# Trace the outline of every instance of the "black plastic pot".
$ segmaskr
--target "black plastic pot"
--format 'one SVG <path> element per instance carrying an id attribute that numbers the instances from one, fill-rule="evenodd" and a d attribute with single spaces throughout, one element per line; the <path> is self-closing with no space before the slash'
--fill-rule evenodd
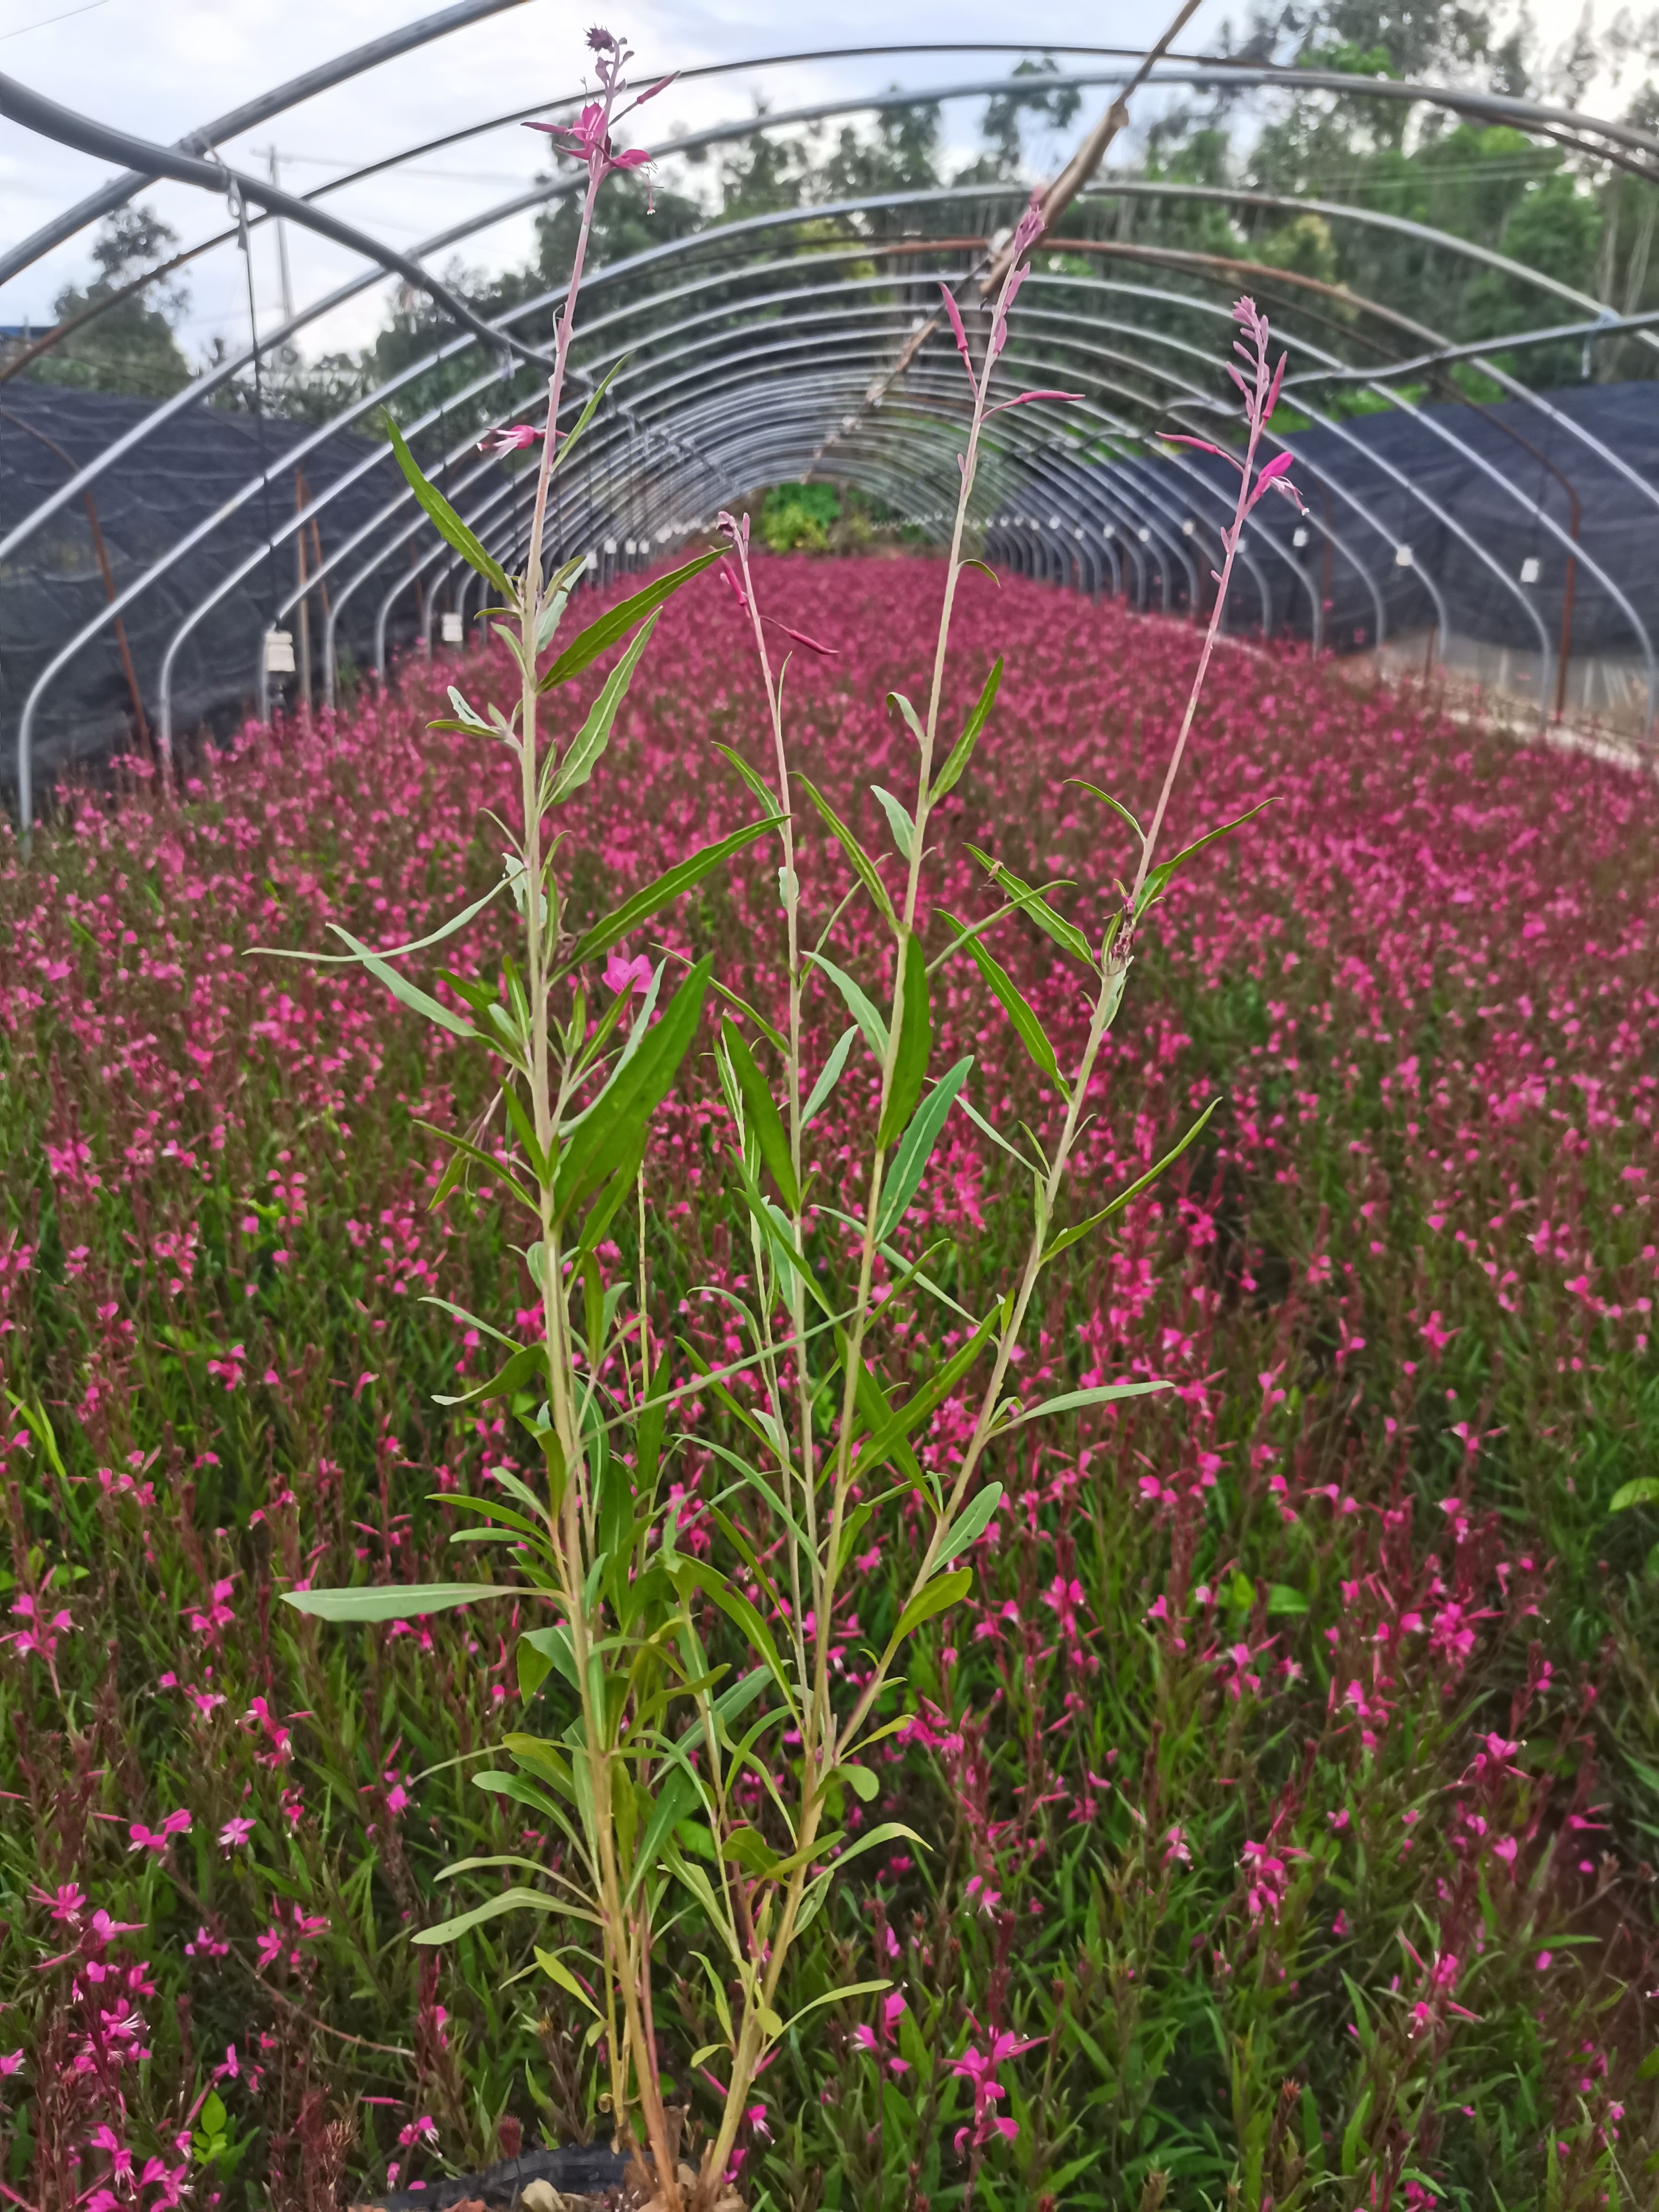
<path id="1" fill-rule="evenodd" d="M 547 2149 L 529 2150 L 479 2172 L 437 2179 L 423 2187 L 401 2191 L 386 2196 L 353 2200 L 352 2212 L 445 2212 L 461 2204 L 482 2203 L 487 2212 L 510 2212 L 528 2184 L 544 2180 L 562 2196 L 597 2195 L 622 2183 L 627 2163 L 607 2143 Z"/>

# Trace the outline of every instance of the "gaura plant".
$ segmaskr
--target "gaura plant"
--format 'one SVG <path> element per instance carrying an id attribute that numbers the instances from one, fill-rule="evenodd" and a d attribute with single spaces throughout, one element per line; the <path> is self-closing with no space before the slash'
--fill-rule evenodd
<path id="1" fill-rule="evenodd" d="M 989 854 L 975 854 L 1000 902 L 977 921 L 951 919 L 931 956 L 919 909 L 933 813 L 965 773 L 994 711 L 1003 668 L 997 659 L 961 732 L 941 759 L 940 704 L 975 476 L 988 419 L 1046 392 L 992 401 L 991 385 L 1042 215 L 1032 202 L 975 367 L 960 314 L 945 296 L 972 396 L 927 708 L 894 696 L 918 754 L 909 803 L 877 789 L 895 851 L 875 855 L 789 760 L 781 700 L 748 557 L 747 525 L 720 517 L 728 576 L 750 622 L 771 713 L 769 772 L 721 747 L 759 804 L 752 823 L 686 858 L 598 921 L 577 927 L 552 818 L 600 760 L 662 604 L 723 554 L 718 545 L 622 602 L 556 651 L 581 562 L 544 573 L 549 485 L 603 396 L 558 434 L 580 279 L 596 198 L 607 173 L 639 158 L 615 151 L 629 50 L 593 31 L 599 94 L 568 137 L 589 172 L 572 274 L 556 331 L 545 427 L 493 434 L 491 449 L 541 445 L 526 568 L 509 576 L 422 475 L 394 428 L 398 459 L 433 523 L 499 595 L 497 629 L 522 678 L 513 709 L 477 711 L 456 690 L 447 730 L 495 737 L 518 762 L 520 807 L 501 884 L 427 939 L 378 951 L 339 930 L 349 959 L 489 1062 L 495 1095 L 469 1133 L 431 1132 L 451 1149 L 438 1201 L 481 1170 L 529 1219 L 524 1255 L 542 1326 L 529 1342 L 439 1300 L 505 1353 L 498 1372 L 453 1405 L 507 1401 L 540 1456 L 539 1486 L 496 1468 L 497 1495 L 449 1500 L 478 1516 L 453 1540 L 502 1547 L 514 1578 L 290 1592 L 289 1605 L 332 1621 L 380 1622 L 498 1598 L 519 1601 L 518 1685 L 550 1714 L 545 1733 L 507 1735 L 508 1766 L 473 1779 L 532 1811 L 559 1840 L 546 1863 L 510 1855 L 452 1866 L 534 1875 L 416 1937 L 434 1944 L 520 1907 L 574 1927 L 569 1944 L 535 1950 L 540 1967 L 586 2015 L 618 2142 L 636 2154 L 638 2194 L 665 2212 L 734 2203 L 732 2161 L 757 2075 L 793 2026 L 819 2008 L 887 1989 L 880 1979 L 823 1990 L 784 2018 L 791 1952 L 848 1865 L 913 1831 L 847 1817 L 879 1793 L 867 1754 L 906 1717 L 888 1710 L 908 1640 L 964 1597 L 973 1574 L 961 1561 L 1002 1501 L 988 1468 L 1003 1441 L 1031 1422 L 1164 1386 L 1116 1382 L 1024 1404 L 1006 1385 L 1043 1268 L 1118 1212 L 1194 1139 L 1208 1111 L 1148 1176 L 1063 1226 L 1065 1190 L 1092 1072 L 1124 994 L 1137 927 L 1182 864 L 1236 823 L 1156 863 L 1157 839 L 1216 638 L 1244 516 L 1283 465 L 1255 466 L 1275 392 L 1264 319 L 1239 303 L 1249 440 L 1201 664 L 1151 828 L 1096 791 L 1139 842 L 1138 865 L 1109 915 L 1075 922 Z M 712 1049 L 752 1261 L 751 1295 L 732 1303 L 744 1350 L 718 1370 L 653 1323 L 644 1262 L 648 1125 L 701 1032 L 711 986 L 726 1003 Z M 906 1218 L 951 1110 L 965 1112 L 1029 1176 L 1033 1218 L 1023 1267 L 988 1312 L 968 1313 L 941 1284 L 942 1254 L 913 1249 Z M 750 843 L 777 836 L 787 1008 L 781 1029 L 724 988 L 699 959 L 669 988 L 668 962 L 622 957 L 623 940 Z M 1053 1141 L 994 1129 L 968 1097 L 972 1060 L 933 1068 L 933 978 L 956 957 L 972 960 L 1064 1112 Z M 696 2166 L 684 2163 L 653 2011 L 653 1974 L 670 1944 L 706 1974 L 720 2039 L 687 2057 L 693 2072 L 720 2060 L 727 2079 Z M 1092 1014 L 1077 1066 L 1065 1070 L 1033 1009 L 984 940 L 1017 916 L 1043 932 L 1088 981 Z M 862 1212 L 842 1212 L 805 1170 L 802 1136 L 857 1053 L 880 1072 Z M 832 1663 L 862 1547 L 899 1544 L 916 1513 L 924 1533 L 896 1621 L 855 1678 Z M 494 976 L 441 972 L 464 1012 L 414 985 L 392 964 L 459 932 L 506 889 L 522 922 L 520 946 Z M 724 1410 L 732 1445 L 700 1434 L 721 1485 L 704 1504 L 719 1545 L 691 1549 L 664 1493 L 676 1415 L 696 1399 Z M 884 1383 L 877 1337 L 893 1313 L 922 1307 L 963 1340 L 907 1398 Z M 797 789 L 850 865 L 854 884 L 807 947 Z M 972 1431 L 947 1481 L 915 1449 L 929 1415 L 974 1375 L 982 1376 Z M 862 983 L 832 957 L 850 898 L 867 901 L 890 957 Z M 544 735 L 544 705 L 624 639 L 627 645 L 574 733 Z M 842 1000 L 849 1022 L 820 1070 L 804 1064 L 802 1004 L 815 988 Z M 640 1224 L 638 1279 L 617 1267 L 610 1232 L 632 1212 Z"/>

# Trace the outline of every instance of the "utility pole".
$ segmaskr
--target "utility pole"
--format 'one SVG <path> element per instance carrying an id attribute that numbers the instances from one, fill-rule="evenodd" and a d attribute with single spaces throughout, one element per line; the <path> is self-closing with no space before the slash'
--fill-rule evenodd
<path id="1" fill-rule="evenodd" d="M 285 222 L 279 217 L 275 222 L 279 270 L 279 282 L 284 324 L 292 321 L 295 313 Z M 280 189 L 279 157 L 277 150 L 273 143 L 268 154 L 270 179 L 274 187 Z"/>

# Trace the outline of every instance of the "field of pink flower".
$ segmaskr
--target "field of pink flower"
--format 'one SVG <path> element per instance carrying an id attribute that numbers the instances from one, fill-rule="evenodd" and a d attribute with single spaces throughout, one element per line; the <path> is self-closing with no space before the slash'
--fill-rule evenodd
<path id="1" fill-rule="evenodd" d="M 1136 1375 L 1176 1384 L 1000 1447 L 1006 1505 L 975 1547 L 975 1589 L 945 1634 L 924 1632 L 866 1824 L 897 1813 L 935 1848 L 872 1854 L 791 1966 L 792 2011 L 834 1984 L 890 1973 L 891 1993 L 830 2008 L 781 2045 L 745 2131 L 744 2183 L 756 2207 L 1468 2208 L 1645 2206 L 1658 2187 L 1659 1483 L 1653 1299 L 1659 1271 L 1659 840 L 1650 781 L 1449 725 L 1423 703 L 1230 647 L 1200 711 L 1173 832 L 1267 808 L 1185 872 L 1139 942 L 1137 979 L 1094 1081 L 1081 1186 L 1109 1196 L 1220 1098 L 1200 1143 L 1050 1284 L 1024 1382 L 1062 1389 Z M 453 665 L 325 726 L 254 732 L 170 798 L 135 771 L 111 802 L 72 795 L 29 860 L 0 845 L 0 1467 L 11 1535 L 0 1692 L 0 2187 L 34 2212 L 165 2212 L 179 2203 L 323 2207 L 604 2127 L 581 2016 L 537 1977 L 525 1923 L 493 1921 L 438 1953 L 408 1937 L 499 1876 L 434 1877 L 453 1858 L 525 1849 L 524 1808 L 469 1787 L 468 1766 L 518 1722 L 520 1686 L 487 1611 L 333 1632 L 276 1604 L 301 1583 L 453 1577 L 452 1493 L 523 1462 L 508 1420 L 433 1402 L 485 1370 L 477 1340 L 422 1297 L 510 1313 L 521 1272 L 485 1191 L 432 1206 L 444 1156 L 423 1129 L 477 1112 L 476 1066 L 360 973 L 250 952 L 415 939 L 498 877 L 507 757 L 486 740 L 428 732 Z M 972 842 L 1098 918 L 1133 860 L 1065 780 L 1086 776 L 1139 808 L 1156 793 L 1198 646 L 1186 629 L 970 572 L 951 710 L 964 714 L 998 651 L 1009 672 L 925 874 L 930 945 L 985 903 Z M 765 708 L 740 613 L 709 575 L 669 604 L 607 759 L 572 810 L 593 908 L 755 815 L 716 741 L 764 765 Z M 786 700 L 793 759 L 876 844 L 870 781 L 903 789 L 911 744 L 884 695 L 924 690 L 939 583 L 926 563 L 760 563 L 767 609 L 836 651 L 792 661 Z M 747 1236 L 726 1196 L 717 1089 L 683 1076 L 650 1154 L 643 1261 L 665 1334 L 736 1356 L 717 1286 L 743 1287 Z M 921 1193 L 943 1285 L 973 1308 L 1030 1219 L 1018 1168 L 956 1110 Z M 759 845 L 622 951 L 713 953 L 722 985 L 775 1016 L 777 883 Z M 939 974 L 939 1048 L 977 1055 L 968 1097 L 1007 1128 L 1057 1114 L 967 962 Z M 689 1932 L 655 2021 L 694 2130 L 714 2102 L 691 2054 L 713 2039 L 717 1994 Z M 1048 940 L 1015 920 L 994 941 L 1064 1056 L 1088 1018 Z M 809 1132 L 825 1191 L 853 1212 L 876 1086 L 845 1079 Z M 890 1626 L 903 1561 L 873 1547 L 838 1636 L 844 1665 Z M 729 1413 L 688 1415 L 675 1475 L 696 1541 Z M 799 827 L 814 935 L 853 879 L 815 821 Z M 971 1413 L 946 1398 L 921 1455 L 945 1464 Z M 917 1376 L 957 1343 L 897 1324 L 892 1335 Z M 856 975 L 875 942 L 850 907 L 833 957 Z M 807 1011 L 817 1061 L 846 1019 L 827 990 Z"/>

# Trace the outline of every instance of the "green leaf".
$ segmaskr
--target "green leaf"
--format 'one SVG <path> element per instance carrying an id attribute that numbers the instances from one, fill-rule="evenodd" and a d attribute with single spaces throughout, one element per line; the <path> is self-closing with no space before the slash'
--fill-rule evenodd
<path id="1" fill-rule="evenodd" d="M 712 961 L 707 957 L 694 965 L 659 1020 L 627 1064 L 619 1068 L 605 1095 L 605 1112 L 590 1115 L 579 1124 L 561 1153 L 555 1196 L 556 1218 L 562 1221 L 575 1205 L 595 1190 L 637 1149 L 637 1126 L 646 1121 L 666 1093 L 696 1031 Z"/>
<path id="2" fill-rule="evenodd" d="M 888 1044 L 888 1033 L 885 1021 L 860 986 L 844 971 L 815 951 L 805 956 L 833 981 L 878 1061 L 884 1063 Z"/>
<path id="3" fill-rule="evenodd" d="M 834 836 L 884 920 L 895 931 L 898 928 L 897 918 L 887 890 L 876 867 L 851 830 L 811 781 L 803 776 L 799 780 L 817 811 Z"/>
<path id="4" fill-rule="evenodd" d="M 393 996 L 401 1003 L 446 1030 L 462 1037 L 471 1037 L 479 1034 L 473 1025 L 392 969 L 385 960 L 338 925 L 330 923 L 329 927 L 352 948 L 356 959 L 391 991 Z"/>
<path id="5" fill-rule="evenodd" d="M 972 1569 L 963 1568 L 934 1578 L 906 1605 L 889 1640 L 888 1650 L 890 1655 L 916 1627 L 958 1602 L 969 1591 L 974 1580 Z"/>
<path id="6" fill-rule="evenodd" d="M 597 2017 L 603 2017 L 591 1996 L 584 1990 L 577 1978 L 556 1954 L 535 1946 L 535 1957 L 542 1970 L 567 1994 L 573 1996 L 587 2010 Z"/>
<path id="7" fill-rule="evenodd" d="M 755 1654 L 763 1662 L 781 1692 L 791 1715 L 799 1720 L 793 1694 L 769 1628 L 753 1604 L 708 1562 L 678 1553 L 668 1566 L 678 1589 L 684 1583 L 702 1590 L 742 1630 Z"/>
<path id="8" fill-rule="evenodd" d="M 1161 895 L 1176 871 L 1205 848 L 1226 836 L 1260 813 L 1273 801 L 1270 798 L 1238 817 L 1204 835 L 1170 860 L 1150 870 L 1133 907 L 1137 921 Z"/>
<path id="9" fill-rule="evenodd" d="M 709 847 L 704 848 L 648 884 L 585 933 L 557 968 L 557 976 L 562 976 L 583 962 L 609 950 L 639 924 L 675 900 L 725 860 L 777 825 L 780 817 L 755 823 Z"/>
<path id="10" fill-rule="evenodd" d="M 544 692 L 574 678 L 688 582 L 720 557 L 720 549 L 714 549 L 650 584 L 645 589 L 614 606 L 579 635 L 539 681 Z"/>
<path id="11" fill-rule="evenodd" d="M 643 1832 L 635 1849 L 634 1867 L 623 1903 L 629 1902 L 639 1886 L 658 1865 L 665 1841 L 699 1802 L 697 1790 L 687 1770 L 678 1765 L 671 1768 L 662 1782 Z"/>
<path id="12" fill-rule="evenodd" d="M 894 1159 L 890 1178 L 884 1184 L 878 1239 L 880 1243 L 890 1236 L 908 1207 L 939 1137 L 947 1115 L 974 1064 L 970 1054 L 951 1068 L 924 1099 L 908 1126 Z"/>
<path id="13" fill-rule="evenodd" d="M 472 1928 L 513 1911 L 525 1909 L 546 1913 L 565 1910 L 558 1897 L 525 1887 L 514 1887 L 459 1915 L 414 1935 L 412 1941 L 417 1945 L 434 1946 L 450 1942 Z"/>
<path id="14" fill-rule="evenodd" d="M 896 1443 L 921 1423 L 950 1393 L 994 1336 L 1001 1318 L 1000 1309 L 981 1325 L 975 1334 L 882 1428 L 874 1431 L 860 1447 L 857 1465 L 860 1479 L 878 1468 L 890 1455 Z"/>
<path id="15" fill-rule="evenodd" d="M 1607 1508 L 1608 1513 L 1618 1513 L 1638 1506 L 1659 1504 L 1659 1477 L 1642 1476 L 1626 1482 L 1614 1494 Z"/>
<path id="16" fill-rule="evenodd" d="M 915 823 L 907 809 L 891 794 L 881 787 L 872 785 L 871 789 L 885 814 L 899 854 L 907 863 L 912 859 L 915 836 Z"/>
<path id="17" fill-rule="evenodd" d="M 936 1556 L 939 1564 L 947 1564 L 981 1534 L 1002 1501 L 1004 1492 L 1000 1483 L 992 1482 L 981 1490 L 947 1528 Z"/>
<path id="18" fill-rule="evenodd" d="M 837 1041 L 810 1093 L 801 1115 L 801 1127 L 804 1131 L 831 1094 L 843 1071 L 854 1041 L 860 1032 L 856 1024 L 847 1029 Z"/>
<path id="19" fill-rule="evenodd" d="M 301 1613 L 334 1622 L 379 1622 L 416 1618 L 495 1596 L 511 1597 L 530 1594 L 514 1588 L 474 1583 L 450 1583 L 420 1585 L 374 1585 L 283 1593 L 283 1602 Z"/>
<path id="20" fill-rule="evenodd" d="M 386 962 L 428 949 L 460 930 L 483 911 L 514 879 L 505 874 L 486 894 L 422 939 L 394 947 L 370 949 L 370 957 Z M 360 964 L 365 957 L 362 951 L 336 956 L 307 951 L 255 945 L 248 947 L 249 954 L 307 961 L 313 964 Z"/>
<path id="21" fill-rule="evenodd" d="M 782 1118 L 748 1046 L 728 1018 L 721 1024 L 722 1039 L 740 1091 L 749 1126 L 753 1129 L 762 1158 L 792 1215 L 799 1212 L 800 1194 L 793 1164 L 788 1138 Z"/>
<path id="22" fill-rule="evenodd" d="M 726 1001 L 753 1024 L 756 1029 L 781 1055 L 787 1058 L 788 1048 L 787 1040 L 753 1006 L 721 981 L 718 976 L 711 976 L 714 988 Z"/>
<path id="23" fill-rule="evenodd" d="M 1221 1101 L 1212 1100 L 1198 1119 L 1170 1152 L 1139 1179 L 1116 1195 L 1107 1206 L 1056 1237 L 1044 1250 L 1042 1265 L 1115 1216 L 1154 1182 L 1184 1152 L 1203 1130 Z"/>
<path id="24" fill-rule="evenodd" d="M 658 619 L 654 613 L 642 626 L 605 683 L 582 727 L 561 759 L 551 785 L 550 803 L 556 805 L 586 783 L 606 746 L 616 716 Z"/>
<path id="25" fill-rule="evenodd" d="M 1060 1073 L 1054 1050 L 1032 1007 L 1008 974 L 975 937 L 966 939 L 966 949 L 1006 1013 L 1038 1071 L 1065 1101 L 1069 1099 L 1069 1090 Z M 945 917 L 953 928 L 961 927 L 948 915 Z"/>
<path id="26" fill-rule="evenodd" d="M 925 728 L 913 705 L 904 695 L 890 690 L 885 696 L 889 707 L 896 707 L 910 732 L 920 746 L 926 744 Z"/>
<path id="27" fill-rule="evenodd" d="M 510 1396 L 534 1384 L 544 1385 L 548 1367 L 545 1343 L 518 1347 L 496 1374 L 470 1391 L 457 1396 L 435 1396 L 434 1402 L 447 1406 L 487 1401 Z"/>
<path id="28" fill-rule="evenodd" d="M 1071 923 L 1066 921 L 1039 894 L 994 858 L 970 844 L 968 849 L 1000 886 L 1010 895 L 1052 939 L 1097 973 L 1097 965 L 1086 939 Z"/>
<path id="29" fill-rule="evenodd" d="M 1309 1610 L 1309 1601 L 1303 1594 L 1285 1584 L 1274 1584 L 1270 1587 L 1267 1609 L 1269 1617 L 1305 1615 Z"/>
<path id="30" fill-rule="evenodd" d="M 1121 1383 L 1085 1389 L 1062 1394 L 1022 1411 L 1014 1420 L 1005 1425 L 1011 1428 L 1041 1417 L 1064 1413 L 1091 1406 L 1165 1390 L 1173 1387 L 1168 1381 L 1158 1380 L 1146 1382 Z"/>
<path id="31" fill-rule="evenodd" d="M 977 703 L 973 709 L 961 735 L 940 771 L 929 797 L 929 805 L 935 804 L 955 786 L 967 769 L 974 750 L 994 703 L 1003 674 L 1004 660 L 1000 654 L 994 663 Z"/>
<path id="32" fill-rule="evenodd" d="M 1144 850 L 1145 845 L 1145 833 L 1133 813 L 1110 794 L 1085 779 L 1072 778 L 1066 781 L 1090 793 L 1117 814 L 1129 828 Z"/>
<path id="33" fill-rule="evenodd" d="M 556 469 L 567 462 L 573 449 L 589 425 L 611 384 L 631 356 L 625 353 L 619 356 L 591 394 L 575 423 L 568 432 L 556 441 L 553 467 Z"/>
<path id="34" fill-rule="evenodd" d="M 812 1999 L 798 2011 L 771 2040 L 777 2041 L 792 2028 L 813 2012 L 825 2006 L 863 1995 L 884 1991 L 891 1987 L 890 1979 L 882 1978 L 836 1987 Z"/>
<path id="35" fill-rule="evenodd" d="M 752 793 L 771 813 L 781 820 L 785 818 L 781 802 L 764 781 L 734 749 L 717 742 L 714 748 L 732 765 Z"/>
<path id="36" fill-rule="evenodd" d="M 431 484 L 416 463 L 399 428 L 388 413 L 382 416 L 398 464 L 416 499 L 444 538 L 478 572 L 489 581 L 503 601 L 511 602 L 515 595 L 512 580 L 435 487 Z"/>
<path id="37" fill-rule="evenodd" d="M 878 1130 L 877 1145 L 880 1150 L 890 1146 L 907 1127 L 921 1096 L 932 1048 L 930 990 L 925 957 L 919 938 L 908 933 L 904 942 L 899 1015 L 899 1035 L 890 1085 Z"/>

